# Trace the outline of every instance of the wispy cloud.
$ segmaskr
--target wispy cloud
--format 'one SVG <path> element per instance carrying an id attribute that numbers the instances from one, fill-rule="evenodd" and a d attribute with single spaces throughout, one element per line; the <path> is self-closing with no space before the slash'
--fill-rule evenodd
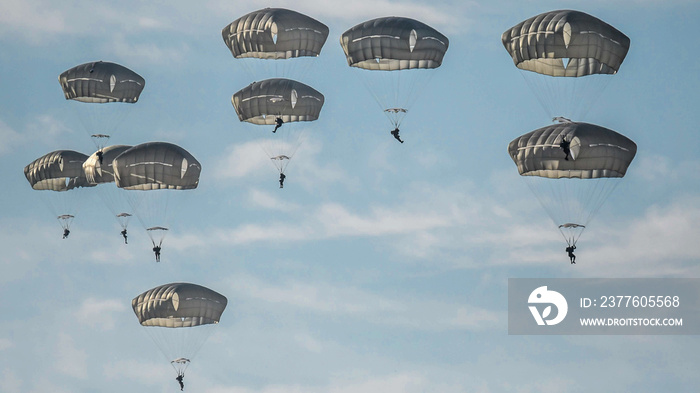
<path id="1" fill-rule="evenodd" d="M 697 265 L 698 257 L 694 245 L 700 237 L 700 229 L 697 225 L 700 220 L 700 197 L 696 196 L 675 197 L 668 205 L 655 205 L 648 208 L 642 217 L 623 222 L 616 222 L 610 228 L 596 228 L 595 233 L 586 234 L 595 236 L 590 243 L 601 245 L 589 251 L 585 259 L 593 268 L 597 266 L 612 274 L 624 276 L 659 277 L 666 276 L 687 275 L 696 276 L 700 275 L 700 269 Z"/>
<path id="2" fill-rule="evenodd" d="M 116 299 L 105 299 L 87 298 L 82 303 L 79 308 L 75 313 L 76 318 L 81 324 L 95 328 L 99 328 L 103 330 L 110 330 L 114 328 L 116 323 L 116 318 L 114 314 L 124 312 L 127 308 L 122 300 Z"/>
<path id="3" fill-rule="evenodd" d="M 11 340 L 4 338 L 0 338 L 0 351 L 2 351 L 9 348 L 13 346 L 13 344 Z"/>
<path id="4" fill-rule="evenodd" d="M 60 333 L 58 335 L 53 355 L 55 358 L 55 367 L 58 372 L 79 379 L 86 379 L 88 375 L 87 368 L 87 353 L 77 347 L 73 338 L 69 335 L 65 333 Z"/>
<path id="5" fill-rule="evenodd" d="M 140 65 L 153 64 L 167 64 L 172 67 L 176 64 L 180 63 L 187 57 L 190 50 L 187 44 L 182 43 L 174 44 L 170 42 L 166 44 L 154 40 L 149 42 L 145 40 L 135 39 L 123 34 L 121 35 L 112 35 L 103 45 L 103 53 L 111 53 L 114 58 L 122 59 L 133 67 Z"/>
<path id="6" fill-rule="evenodd" d="M 32 143 L 32 144 L 41 143 L 48 145 L 55 145 L 56 139 L 63 135 L 73 134 L 73 131 L 53 116 L 48 114 L 41 114 L 33 119 L 27 124 L 22 126 L 21 130 L 17 130 L 0 119 L 0 156 L 14 152 L 16 148 Z"/>
<path id="7" fill-rule="evenodd" d="M 12 152 L 15 147 L 21 144 L 23 138 L 20 133 L 16 131 L 3 121 L 0 118 L 0 155 L 10 152 Z"/>
<path id="8" fill-rule="evenodd" d="M 234 179 L 252 176 L 270 176 L 272 166 L 271 157 L 294 152 L 292 159 L 286 166 L 293 168 L 289 176 L 293 176 L 295 183 L 301 184 L 307 188 L 313 188 L 316 183 L 331 183 L 347 178 L 341 170 L 333 164 L 321 164 L 318 157 L 323 147 L 320 142 L 311 138 L 304 138 L 303 142 L 292 143 L 279 141 L 272 139 L 262 138 L 226 147 L 225 152 L 218 160 L 214 176 L 219 179 Z"/>
<path id="9" fill-rule="evenodd" d="M 3 11 L 0 15 L 0 33 L 3 35 L 11 34 L 20 36 L 29 41 L 35 43 L 40 43 L 44 37 L 59 33 L 64 33 L 69 29 L 69 25 L 66 21 L 64 13 L 52 7 L 46 7 L 46 2 L 38 0 L 8 0 L 3 2 Z"/>
<path id="10" fill-rule="evenodd" d="M 116 380 L 131 379 L 137 381 L 142 385 L 149 386 L 162 386 L 163 382 L 171 379 L 172 370 L 165 367 L 160 363 L 152 363 L 135 360 L 115 360 L 104 365 L 104 375 L 109 380 Z"/>
<path id="11" fill-rule="evenodd" d="M 255 389 L 233 386 L 215 386 L 207 389 L 205 393 L 329 393 L 421 393 L 431 391 L 446 393 L 455 393 L 464 391 L 463 387 L 438 380 L 432 380 L 421 372 L 403 372 L 384 375 L 369 375 L 355 371 L 349 370 L 343 376 L 334 378 L 325 386 L 277 385 L 270 385 Z"/>
<path id="12" fill-rule="evenodd" d="M 248 194 L 248 200 L 251 205 L 265 209 L 283 211 L 287 212 L 300 209 L 300 205 L 286 200 L 277 195 L 258 189 L 251 189 Z"/>
<path id="13" fill-rule="evenodd" d="M 269 168 L 269 159 L 265 154 L 258 141 L 251 141 L 245 143 L 232 145 L 227 147 L 223 156 L 220 160 L 220 164 L 217 164 L 214 172 L 214 176 L 220 179 L 239 178 L 251 175 L 252 174 L 259 173 L 265 168 Z"/>
<path id="14" fill-rule="evenodd" d="M 252 276 L 239 276 L 231 281 L 232 289 L 238 292 L 238 296 L 268 303 L 294 307 L 323 314 L 348 317 L 383 325 L 396 326 L 419 330 L 437 331 L 454 330 L 482 330 L 503 322 L 503 316 L 492 311 L 462 304 L 453 304 L 416 298 L 391 298 L 358 288 L 326 284 L 313 284 L 297 281 L 290 281 L 280 284 L 266 282 Z"/>

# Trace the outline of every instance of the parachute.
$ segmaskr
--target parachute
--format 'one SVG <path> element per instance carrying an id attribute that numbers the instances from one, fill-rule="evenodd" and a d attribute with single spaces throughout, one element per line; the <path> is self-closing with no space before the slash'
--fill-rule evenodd
<path id="1" fill-rule="evenodd" d="M 132 308 L 140 324 L 144 327 L 166 358 L 175 369 L 179 376 L 184 374 L 185 370 L 212 332 L 212 328 L 218 324 L 227 304 L 226 297 L 210 289 L 199 285 L 188 283 L 172 283 L 159 286 L 149 290 L 139 295 L 132 300 Z"/>
<path id="2" fill-rule="evenodd" d="M 577 118 L 582 118 L 610 81 L 609 76 L 617 73 L 630 47 L 630 39 L 624 34 L 605 22 L 583 12 L 568 10 L 559 10 L 544 13 L 528 19 L 505 31 L 502 35 L 502 43 L 511 56 L 516 67 L 523 70 L 522 74 L 529 85 L 550 117 L 564 115 Z"/>
<path id="3" fill-rule="evenodd" d="M 416 20 L 400 17 L 385 17 L 371 20 L 358 24 L 341 35 L 340 42 L 350 67 L 361 70 L 361 78 L 393 125 L 398 128 L 407 112 L 413 104 L 433 73 L 428 70 L 440 67 L 449 45 L 448 38 L 429 26 Z"/>
<path id="4" fill-rule="evenodd" d="M 561 232 L 569 246 L 574 246 L 583 231 L 625 174 L 636 153 L 637 147 L 632 140 L 612 130 L 592 124 L 577 122 L 565 122 L 544 127 L 521 136 L 509 143 L 508 152 L 516 165 L 521 176 L 528 180 L 528 184 L 552 220 Z M 570 156 L 568 161 L 561 145 L 564 140 L 569 142 Z"/>
<path id="5" fill-rule="evenodd" d="M 78 189 L 91 186 L 87 181 L 83 171 L 82 165 L 89 156 L 72 150 L 57 150 L 34 160 L 24 168 L 24 174 L 33 189 L 41 191 L 53 191 L 49 193 L 41 193 L 43 200 L 57 219 L 64 230 L 69 230 L 84 195 Z"/>
<path id="6" fill-rule="evenodd" d="M 282 174 L 303 141 L 308 127 L 299 123 L 317 120 L 325 100 L 323 94 L 304 84 L 290 79 L 275 78 L 253 83 L 237 92 L 232 97 L 232 104 L 238 116 L 240 121 L 258 125 L 266 125 L 265 130 L 272 130 L 272 126 L 277 124 L 278 118 L 283 121 L 282 126 L 271 135 L 261 141 L 260 145 L 278 170 Z"/>
<path id="7" fill-rule="evenodd" d="M 133 146 L 125 145 L 113 145 L 105 147 L 89 156 L 83 164 L 83 168 L 86 179 L 91 185 L 99 185 L 96 189 L 97 193 L 119 224 L 122 229 L 126 230 L 132 214 L 124 190 L 117 187 L 114 178 L 113 159 Z M 101 161 L 98 152 L 102 155 Z"/>
<path id="8" fill-rule="evenodd" d="M 129 148 L 114 158 L 112 166 L 116 186 L 126 191 L 125 195 L 133 211 L 147 232 L 154 246 L 160 246 L 167 231 L 170 196 L 174 191 L 195 189 L 198 185 L 202 165 L 188 152 L 182 147 L 167 142 L 149 142 Z M 147 230 L 150 228 L 164 228 L 161 230 Z"/>
<path id="9" fill-rule="evenodd" d="M 107 62 L 98 61 L 79 65 L 63 72 L 58 78 L 66 99 L 81 104 L 76 109 L 85 129 L 92 138 L 98 150 L 105 147 L 109 140 L 110 136 L 116 129 L 127 113 L 125 103 L 133 104 L 137 102 L 145 85 L 145 80 L 135 72 L 118 64 Z"/>
<path id="10" fill-rule="evenodd" d="M 329 33 L 328 27 L 322 23 L 306 15 L 291 10 L 279 8 L 267 8 L 249 13 L 237 19 L 222 29 L 222 38 L 234 57 L 244 66 L 252 77 L 262 76 L 262 78 L 277 77 L 299 77 L 311 66 L 313 59 L 319 56 Z"/>

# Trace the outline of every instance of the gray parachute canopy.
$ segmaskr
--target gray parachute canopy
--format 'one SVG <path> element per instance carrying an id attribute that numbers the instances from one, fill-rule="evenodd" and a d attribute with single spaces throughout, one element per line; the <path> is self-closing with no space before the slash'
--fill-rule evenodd
<path id="1" fill-rule="evenodd" d="M 101 164 L 96 151 L 83 162 L 83 168 L 87 181 L 92 184 L 98 184 L 114 182 L 114 177 L 113 160 L 119 155 L 133 146 L 126 145 L 111 145 L 100 150 L 103 155 Z"/>
<path id="2" fill-rule="evenodd" d="M 266 124 L 270 125 L 275 124 L 277 117 L 281 118 L 284 122 L 313 121 L 318 118 L 325 99 L 321 93 L 309 86 L 293 80 L 280 78 L 275 78 L 253 83 L 237 92 L 232 97 L 232 103 L 240 121 L 244 121 L 260 125 Z"/>
<path id="3" fill-rule="evenodd" d="M 58 78 L 66 99 L 70 99 L 88 103 L 104 103 L 113 102 L 136 103 L 145 85 L 145 80 L 135 72 L 123 66 L 114 63 L 98 61 L 79 65 L 64 72 Z"/>
<path id="4" fill-rule="evenodd" d="M 428 25 L 412 19 L 400 17 L 383 17 L 364 22 L 355 26 L 343 33 L 340 39 L 340 43 L 345 53 L 348 65 L 369 70 L 397 70 L 423 68 L 436 68 L 440 66 L 449 45 L 447 37 Z"/>
<path id="5" fill-rule="evenodd" d="M 509 143 L 508 152 L 518 168 L 519 173 L 524 176 L 536 176 L 548 178 L 578 178 L 583 179 L 623 177 L 636 154 L 637 146 L 632 140 L 612 130 L 592 124 L 572 122 L 551 125 L 536 130 L 521 136 Z M 560 145 L 563 139 L 570 142 L 570 160 L 565 160 L 566 155 Z"/>
<path id="6" fill-rule="evenodd" d="M 502 42 L 518 68 L 546 75 L 558 77 L 577 77 L 595 74 L 616 74 L 630 47 L 630 39 L 612 26 L 586 13 L 568 10 L 560 10 L 544 13 L 528 19 L 505 31 L 502 35 Z M 566 65 L 564 59 L 569 60 Z"/>
<path id="7" fill-rule="evenodd" d="M 88 156 L 79 152 L 68 150 L 59 150 L 47 154 L 35 160 L 24 168 L 24 173 L 32 188 L 36 190 L 67 191 L 79 187 L 89 186 L 84 175 L 82 164 L 87 160 Z"/>
<path id="8" fill-rule="evenodd" d="M 132 300 L 132 307 L 141 325 L 173 328 L 190 327 L 202 325 L 219 323 L 222 314 L 227 305 L 226 297 L 210 289 L 199 285 L 188 283 L 172 283 L 159 286 L 149 290 L 139 295 Z"/>
<path id="9" fill-rule="evenodd" d="M 322 23 L 310 17 L 291 10 L 278 8 L 266 8 L 245 15 L 237 19 L 222 29 L 222 38 L 235 58 L 245 58 L 250 57 L 266 59 L 284 59 L 307 56 L 318 56 L 327 38 L 329 31 L 328 27 Z"/>
<path id="10" fill-rule="evenodd" d="M 135 146 L 123 152 L 113 160 L 114 177 L 117 187 L 129 190 L 142 190 L 171 189 L 178 190 L 193 189 L 197 187 L 201 171 L 201 165 L 191 154 L 181 147 L 170 143 L 162 142 L 150 142 Z"/>

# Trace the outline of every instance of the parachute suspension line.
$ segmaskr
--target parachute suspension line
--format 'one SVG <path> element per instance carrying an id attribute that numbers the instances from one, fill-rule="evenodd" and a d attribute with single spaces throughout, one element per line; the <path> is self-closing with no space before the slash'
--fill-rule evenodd
<path id="1" fill-rule="evenodd" d="M 304 56 L 304 57 L 281 59 L 241 58 L 235 59 L 235 63 L 241 67 L 246 75 L 251 79 L 248 83 L 257 82 L 271 78 L 284 78 L 297 80 L 302 79 L 310 73 L 316 63 L 317 57 Z"/>
<path id="2" fill-rule="evenodd" d="M 373 83 L 372 78 L 364 78 L 362 73 L 388 73 L 388 71 L 371 71 L 367 70 L 355 69 L 353 73 L 356 78 L 360 79 L 366 90 L 369 91 L 372 96 L 380 109 L 383 111 L 387 109 L 383 103 L 381 98 L 375 89 L 377 86 Z"/>
<path id="3" fill-rule="evenodd" d="M 183 365 L 182 372 L 186 369 L 199 352 L 204 344 L 214 331 L 213 328 L 218 324 L 210 324 L 208 325 L 193 326 L 187 327 L 171 328 L 156 326 L 146 326 L 145 329 L 147 333 L 155 343 L 167 362 L 171 363 L 177 373 L 179 364 L 173 362 L 182 358 L 188 360 Z"/>
<path id="4" fill-rule="evenodd" d="M 74 216 L 73 215 L 65 214 L 66 215 L 61 215 L 57 217 L 59 223 L 64 230 L 68 229 L 69 230 L 74 218 Z"/>
<path id="5" fill-rule="evenodd" d="M 539 202 L 542 207 L 550 218 L 552 222 L 557 223 L 556 225 L 561 225 L 561 223 L 558 223 L 558 218 L 552 213 L 552 209 L 548 209 L 547 206 L 552 206 L 554 201 L 550 200 L 545 197 L 545 192 L 536 186 L 535 182 L 538 180 L 542 180 L 546 181 L 550 179 L 534 179 L 530 176 L 526 176 L 526 183 Z"/>
<path id="6" fill-rule="evenodd" d="M 110 138 L 125 120 L 133 104 L 117 102 L 107 103 L 88 103 L 72 101 L 68 103 L 74 113 L 74 117 L 78 118 L 83 129 L 91 138 L 95 146 L 99 150 L 105 147 Z"/>
<path id="7" fill-rule="evenodd" d="M 619 184 L 623 178 L 604 178 L 597 182 L 596 187 L 592 188 L 587 198 L 590 203 L 586 208 L 590 213 L 585 225 L 595 216 L 602 207 L 604 203 L 609 197 Z"/>
<path id="8" fill-rule="evenodd" d="M 160 190 L 124 190 L 129 204 L 138 220 L 154 244 L 157 243 L 161 244 L 168 230 L 169 224 L 168 214 L 171 193 L 181 191 L 162 189 Z"/>
<path id="9" fill-rule="evenodd" d="M 282 125 L 275 134 L 267 138 L 259 139 L 257 143 L 278 170 L 283 173 L 307 136 L 308 128 L 307 122 L 289 122 Z"/>
<path id="10" fill-rule="evenodd" d="M 565 230 L 566 228 L 559 227 L 560 232 L 564 238 L 568 246 L 575 246 L 578 240 L 582 234 L 585 229 L 585 225 L 580 227 L 568 231 L 572 234 L 568 236 L 567 235 Z"/>
<path id="11" fill-rule="evenodd" d="M 610 75 L 590 75 L 578 77 L 556 77 L 538 74 L 534 72 L 519 69 L 520 73 L 531 91 L 536 98 L 547 115 L 550 119 L 556 116 L 564 116 L 576 121 L 582 120 L 597 101 L 611 81 Z"/>
<path id="12" fill-rule="evenodd" d="M 557 226 L 569 245 L 575 245 L 584 229 L 598 212 L 620 182 L 621 178 L 610 178 L 588 179 L 569 178 L 551 179 L 525 175 L 528 186 L 536 197 L 550 218 Z M 561 227 L 566 224 L 576 224 L 576 227 Z"/>

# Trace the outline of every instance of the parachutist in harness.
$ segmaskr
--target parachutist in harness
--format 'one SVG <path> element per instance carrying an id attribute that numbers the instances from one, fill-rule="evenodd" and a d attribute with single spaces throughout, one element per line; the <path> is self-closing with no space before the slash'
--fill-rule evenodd
<path id="1" fill-rule="evenodd" d="M 278 117 L 275 119 L 276 125 L 273 131 L 271 132 L 276 133 L 277 129 L 282 126 L 284 122 L 281 117 Z"/>
<path id="2" fill-rule="evenodd" d="M 156 262 L 160 262 L 160 253 L 161 249 L 160 244 L 156 246 L 154 245 L 153 251 L 155 254 L 155 256 Z"/>
<path id="3" fill-rule="evenodd" d="M 576 257 L 573 253 L 573 252 L 576 248 L 575 244 L 574 246 L 570 246 L 565 249 L 570 259 L 571 264 L 575 264 L 576 263 L 575 261 Z"/>
<path id="4" fill-rule="evenodd" d="M 103 163 L 103 154 L 102 150 L 98 150 L 96 153 L 96 155 L 98 158 L 100 165 L 104 164 Z"/>
<path id="5" fill-rule="evenodd" d="M 280 173 L 279 184 L 280 182 L 280 188 L 283 188 L 283 184 L 286 177 L 287 176 L 283 174 L 285 173 Z"/>
<path id="6" fill-rule="evenodd" d="M 181 392 L 184 388 L 184 381 L 183 383 L 184 375 L 182 374 L 178 374 L 178 376 L 176 378 L 181 388 Z"/>
<path id="7" fill-rule="evenodd" d="M 564 138 L 560 144 L 559 143 L 560 148 L 562 148 L 565 153 L 565 157 L 564 159 L 568 161 L 569 160 L 570 150 L 570 141 L 568 141 Z"/>
<path id="8" fill-rule="evenodd" d="M 68 229 L 64 229 L 63 235 L 63 239 L 66 239 L 69 235 L 70 234 L 70 230 Z"/>
<path id="9" fill-rule="evenodd" d="M 127 239 L 127 231 L 128 230 L 124 229 L 121 231 L 121 235 L 123 236 L 125 244 L 128 244 Z"/>
<path id="10" fill-rule="evenodd" d="M 405 142 L 401 140 L 399 134 L 399 128 L 397 127 L 392 131 L 390 132 L 394 137 L 397 140 L 402 143 L 404 143 Z"/>

